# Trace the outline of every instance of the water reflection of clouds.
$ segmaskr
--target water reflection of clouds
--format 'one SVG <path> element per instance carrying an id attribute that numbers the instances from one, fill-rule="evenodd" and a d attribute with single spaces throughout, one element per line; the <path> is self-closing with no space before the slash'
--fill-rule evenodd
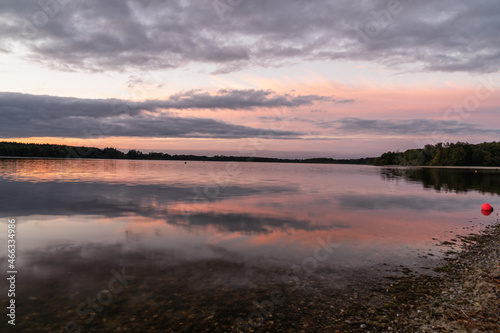
<path id="1" fill-rule="evenodd" d="M 410 193 L 381 194 L 352 192 L 347 194 L 336 193 L 311 196 L 301 192 L 296 187 L 251 185 L 223 187 L 213 201 L 196 205 L 192 205 L 194 194 L 193 188 L 158 185 L 131 185 L 108 183 L 39 182 L 0 182 L 0 216 L 9 217 L 15 216 L 52 215 L 68 216 L 85 215 L 102 216 L 108 218 L 142 217 L 161 221 L 190 230 L 209 228 L 222 232 L 269 233 L 276 231 L 299 230 L 310 231 L 321 230 L 348 229 L 359 220 L 373 220 L 373 216 L 361 216 L 361 211 L 378 211 L 381 226 L 396 216 L 402 217 L 405 211 L 430 211 L 449 213 L 471 209 L 480 203 L 482 199 L 476 196 L 450 196 L 437 199 L 422 192 Z M 189 205 L 194 209 L 186 216 L 186 211 L 181 210 L 182 205 Z"/>
<path id="2" fill-rule="evenodd" d="M 70 171 L 61 170 L 65 177 L 50 180 L 50 175 L 43 173 L 43 181 L 27 176 L 16 181 L 11 177 L 0 177 L 0 217 L 25 217 L 20 222 L 28 222 L 23 235 L 29 244 L 41 248 L 50 241 L 74 242 L 78 244 L 89 240 L 100 243 L 120 242 L 131 248 L 147 247 L 182 252 L 189 258 L 203 258 L 207 255 L 228 253 L 275 258 L 302 259 L 317 247 L 317 239 L 332 236 L 340 246 L 331 261 L 353 263 L 359 259 L 361 264 L 372 255 L 390 257 L 400 252 L 402 256 L 409 255 L 410 247 L 429 248 L 434 237 L 442 240 L 444 232 L 465 225 L 471 214 L 480 212 L 475 209 L 483 197 L 477 193 L 462 195 L 423 190 L 417 184 L 446 183 L 439 172 L 418 178 L 420 174 L 406 176 L 401 168 L 395 176 L 389 172 L 387 177 L 374 167 L 356 166 L 356 172 L 348 173 L 352 166 L 331 166 L 279 165 L 242 164 L 244 171 L 227 186 L 218 188 L 219 193 L 207 202 L 196 200 L 196 190 L 203 191 L 206 184 L 213 186 L 207 174 L 201 176 L 202 164 L 188 168 L 168 162 L 112 162 L 111 174 L 103 174 L 107 161 L 72 165 Z M 84 180 L 68 180 L 73 169 L 86 174 Z M 480 184 L 463 182 L 458 179 L 451 186 L 466 188 Z M 399 182 L 389 193 L 386 180 Z M 92 172 L 102 172 L 94 182 L 89 178 Z M 159 181 L 142 183 L 142 179 L 148 179 L 148 172 L 153 174 L 151 178 Z M 52 170 L 54 162 L 47 162 L 46 168 Z M 225 164 L 212 164 L 221 167 Z"/>
<path id="3" fill-rule="evenodd" d="M 52 277 L 64 279 L 71 277 L 71 285 L 94 284 L 101 278 L 106 278 L 111 268 L 127 267 L 129 272 L 135 271 L 138 275 L 140 281 L 152 274 L 156 276 L 163 276 L 167 279 L 174 275 L 185 281 L 201 279 L 208 280 L 212 283 L 220 282 L 223 276 L 218 274 L 224 274 L 225 268 L 231 268 L 226 272 L 235 280 L 245 280 L 248 284 L 247 270 L 260 271 L 263 267 L 261 261 L 250 261 L 237 253 L 217 245 L 207 245 L 206 250 L 210 254 L 204 258 L 190 258 L 185 256 L 183 252 L 176 249 L 139 247 L 129 247 L 123 243 L 104 244 L 94 243 L 75 244 L 47 246 L 23 252 L 24 260 L 23 273 L 32 278 L 38 278 L 47 279 Z M 212 272 L 212 265 L 220 269 Z M 69 290 L 72 286 L 66 284 L 65 288 Z M 227 276 L 226 282 L 231 281 L 231 277 Z M 93 280 L 91 284 L 89 279 Z"/>
<path id="4" fill-rule="evenodd" d="M 382 194 L 374 195 L 342 195 L 338 197 L 339 203 L 343 209 L 366 210 L 376 210 L 389 211 L 395 209 L 401 210 L 424 211 L 429 211 L 452 212 L 466 208 L 472 208 L 478 205 L 482 202 L 482 198 L 472 197 L 454 197 L 440 198 L 438 201 L 434 196 L 412 195 L 386 195 Z"/>
<path id="5" fill-rule="evenodd" d="M 224 213 L 209 212 L 189 215 L 189 226 L 213 226 L 221 231 L 228 232 L 235 232 L 237 231 L 263 233 L 269 233 L 275 230 L 286 230 L 290 229 L 297 230 L 306 230 L 310 231 L 317 230 L 326 230 L 331 228 L 331 226 L 313 225 L 310 221 L 304 220 L 298 220 L 287 218 L 280 218 L 242 213 L 237 214 L 233 213 Z M 169 223 L 180 224 L 185 225 L 185 217 L 182 215 L 169 215 Z"/>
<path id="6" fill-rule="evenodd" d="M 27 216 L 37 214 L 60 215 L 86 214 L 93 215 L 104 215 L 110 217 L 117 217 L 127 213 L 135 213 L 139 215 L 149 216 L 163 212 L 156 212 L 157 208 L 169 203 L 182 202 L 192 203 L 195 196 L 194 188 L 159 185 L 139 185 L 131 186 L 123 184 L 103 183 L 48 182 L 41 183 L 0 181 L 0 217 L 9 216 Z M 267 194 L 275 194 L 297 192 L 293 187 L 285 186 L 280 187 L 274 186 L 259 186 L 251 187 L 227 186 L 220 189 L 220 194 L 210 201 L 221 201 L 233 197 L 242 197 Z"/>
<path id="7" fill-rule="evenodd" d="M 154 219 L 162 219 L 170 224 L 188 227 L 205 227 L 212 226 L 222 231 L 231 232 L 237 231 L 248 232 L 270 232 L 275 229 L 316 230 L 323 230 L 327 227 L 314 225 L 308 219 L 298 219 L 287 216 L 269 216 L 247 207 L 247 211 L 238 213 L 209 211 L 205 212 L 197 211 L 188 215 L 189 223 L 186 223 L 186 216 L 177 212 L 176 205 L 180 203 L 191 204 L 194 196 L 193 188 L 181 187 L 167 187 L 159 185 L 142 185 L 130 186 L 122 184 L 46 182 L 33 184 L 29 182 L 1 182 L 2 191 L 0 195 L 0 216 L 67 215 L 97 215 L 109 218 L 116 218 L 132 214 Z M 295 189 L 287 186 L 279 187 L 262 186 L 250 187 L 231 186 L 222 188 L 219 195 L 213 199 L 213 203 L 236 198 L 240 202 L 242 197 L 250 197 L 288 193 L 294 193 Z"/>

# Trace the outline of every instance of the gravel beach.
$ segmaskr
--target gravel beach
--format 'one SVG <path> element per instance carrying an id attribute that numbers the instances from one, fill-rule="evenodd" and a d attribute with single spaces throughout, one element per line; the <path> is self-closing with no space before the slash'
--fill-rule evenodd
<path id="1" fill-rule="evenodd" d="M 386 331 L 409 332 L 500 332 L 500 225 L 498 224 L 486 227 L 479 233 L 461 237 L 460 251 L 449 253 L 442 266 L 433 269 L 441 275 L 434 277 L 408 275 L 404 277 L 395 279 L 387 292 L 394 297 L 394 308 L 402 313 L 390 313 L 392 317 L 400 318 Z"/>

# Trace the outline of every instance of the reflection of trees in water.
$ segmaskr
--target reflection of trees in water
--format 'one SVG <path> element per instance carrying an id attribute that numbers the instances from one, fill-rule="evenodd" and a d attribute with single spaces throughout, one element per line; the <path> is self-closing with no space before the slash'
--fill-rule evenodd
<path id="1" fill-rule="evenodd" d="M 473 169 L 428 168 L 382 168 L 380 172 L 383 179 L 392 181 L 403 180 L 409 182 L 422 183 L 424 188 L 433 188 L 438 191 L 452 191 L 458 193 L 462 193 L 470 191 L 477 191 L 481 193 L 491 193 L 500 194 L 500 169 L 478 169 L 477 172 Z"/>

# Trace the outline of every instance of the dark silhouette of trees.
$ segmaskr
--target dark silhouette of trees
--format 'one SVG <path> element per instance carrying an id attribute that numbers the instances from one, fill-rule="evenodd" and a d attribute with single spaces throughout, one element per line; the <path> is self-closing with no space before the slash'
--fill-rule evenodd
<path id="1" fill-rule="evenodd" d="M 414 166 L 500 166 L 500 142 L 493 142 L 477 144 L 473 144 L 459 142 L 455 143 L 439 143 L 435 145 L 427 145 L 422 149 L 411 149 L 404 152 L 388 152 L 383 154 L 374 160 L 374 165 L 391 165 Z"/>
<path id="2" fill-rule="evenodd" d="M 158 152 L 143 153 L 137 150 L 129 150 L 126 154 L 114 148 L 75 147 L 62 145 L 42 144 L 28 144 L 9 142 L 0 142 L 0 156 L 11 157 L 69 158 L 131 159 L 156 160 L 212 161 L 268 162 L 287 163 L 347 164 L 401 165 L 406 166 L 500 166 L 500 142 L 495 142 L 476 144 L 471 144 L 462 142 L 431 145 L 427 145 L 420 149 L 411 149 L 404 152 L 387 152 L 376 158 L 343 159 L 321 158 L 299 159 L 286 159 L 263 157 L 233 156 L 216 155 L 212 157 L 191 155 L 174 155 Z"/>
<path id="3" fill-rule="evenodd" d="M 130 159 L 153 160 L 172 160 L 195 161 L 228 161 L 251 162 L 267 162 L 290 163 L 315 163 L 338 164 L 373 164 L 374 158 L 348 159 L 317 158 L 305 159 L 287 159 L 260 157 L 232 156 L 217 155 L 212 157 L 191 155 L 174 155 L 158 152 L 154 152 L 144 153 L 134 149 L 124 153 L 114 148 L 106 148 L 102 149 L 90 147 L 75 147 L 62 145 L 40 144 L 28 144 L 9 142 L 0 142 L 0 156 L 9 157 L 28 157 L 51 158 L 89 158 L 112 159 Z"/>

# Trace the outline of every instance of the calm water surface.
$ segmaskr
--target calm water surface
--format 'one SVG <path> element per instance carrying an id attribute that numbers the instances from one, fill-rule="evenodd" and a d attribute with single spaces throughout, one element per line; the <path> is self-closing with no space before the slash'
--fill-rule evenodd
<path id="1" fill-rule="evenodd" d="M 481 214 L 480 207 L 483 202 L 499 203 L 500 173 L 494 169 L 414 169 L 365 166 L 259 163 L 85 160 L 0 159 L 0 211 L 2 244 L 6 243 L 7 218 L 15 218 L 17 222 L 17 262 L 19 273 L 19 297 L 27 302 L 19 310 L 18 320 L 25 331 L 63 331 L 69 321 L 85 331 L 112 331 L 116 325 L 122 325 L 122 331 L 137 331 L 139 327 L 149 332 L 195 330 L 193 312 L 231 322 L 251 310 L 251 301 L 214 294 L 202 302 L 201 298 L 215 291 L 263 289 L 264 298 L 266 286 L 283 282 L 283 275 L 320 276 L 323 286 L 330 284 L 332 288 L 346 288 L 353 276 L 384 275 L 401 265 L 422 272 L 443 254 L 441 243 L 496 221 L 497 213 L 487 216 Z M 76 308 L 90 296 L 95 296 L 123 268 L 135 276 L 127 287 L 92 315 Z M 133 313 L 138 311 L 149 313 L 139 326 Z M 238 302 L 242 303 L 236 314 L 229 311 Z M 3 250 L 1 269 L 8 270 Z M 154 310 L 169 313 L 169 319 L 156 314 Z"/>

